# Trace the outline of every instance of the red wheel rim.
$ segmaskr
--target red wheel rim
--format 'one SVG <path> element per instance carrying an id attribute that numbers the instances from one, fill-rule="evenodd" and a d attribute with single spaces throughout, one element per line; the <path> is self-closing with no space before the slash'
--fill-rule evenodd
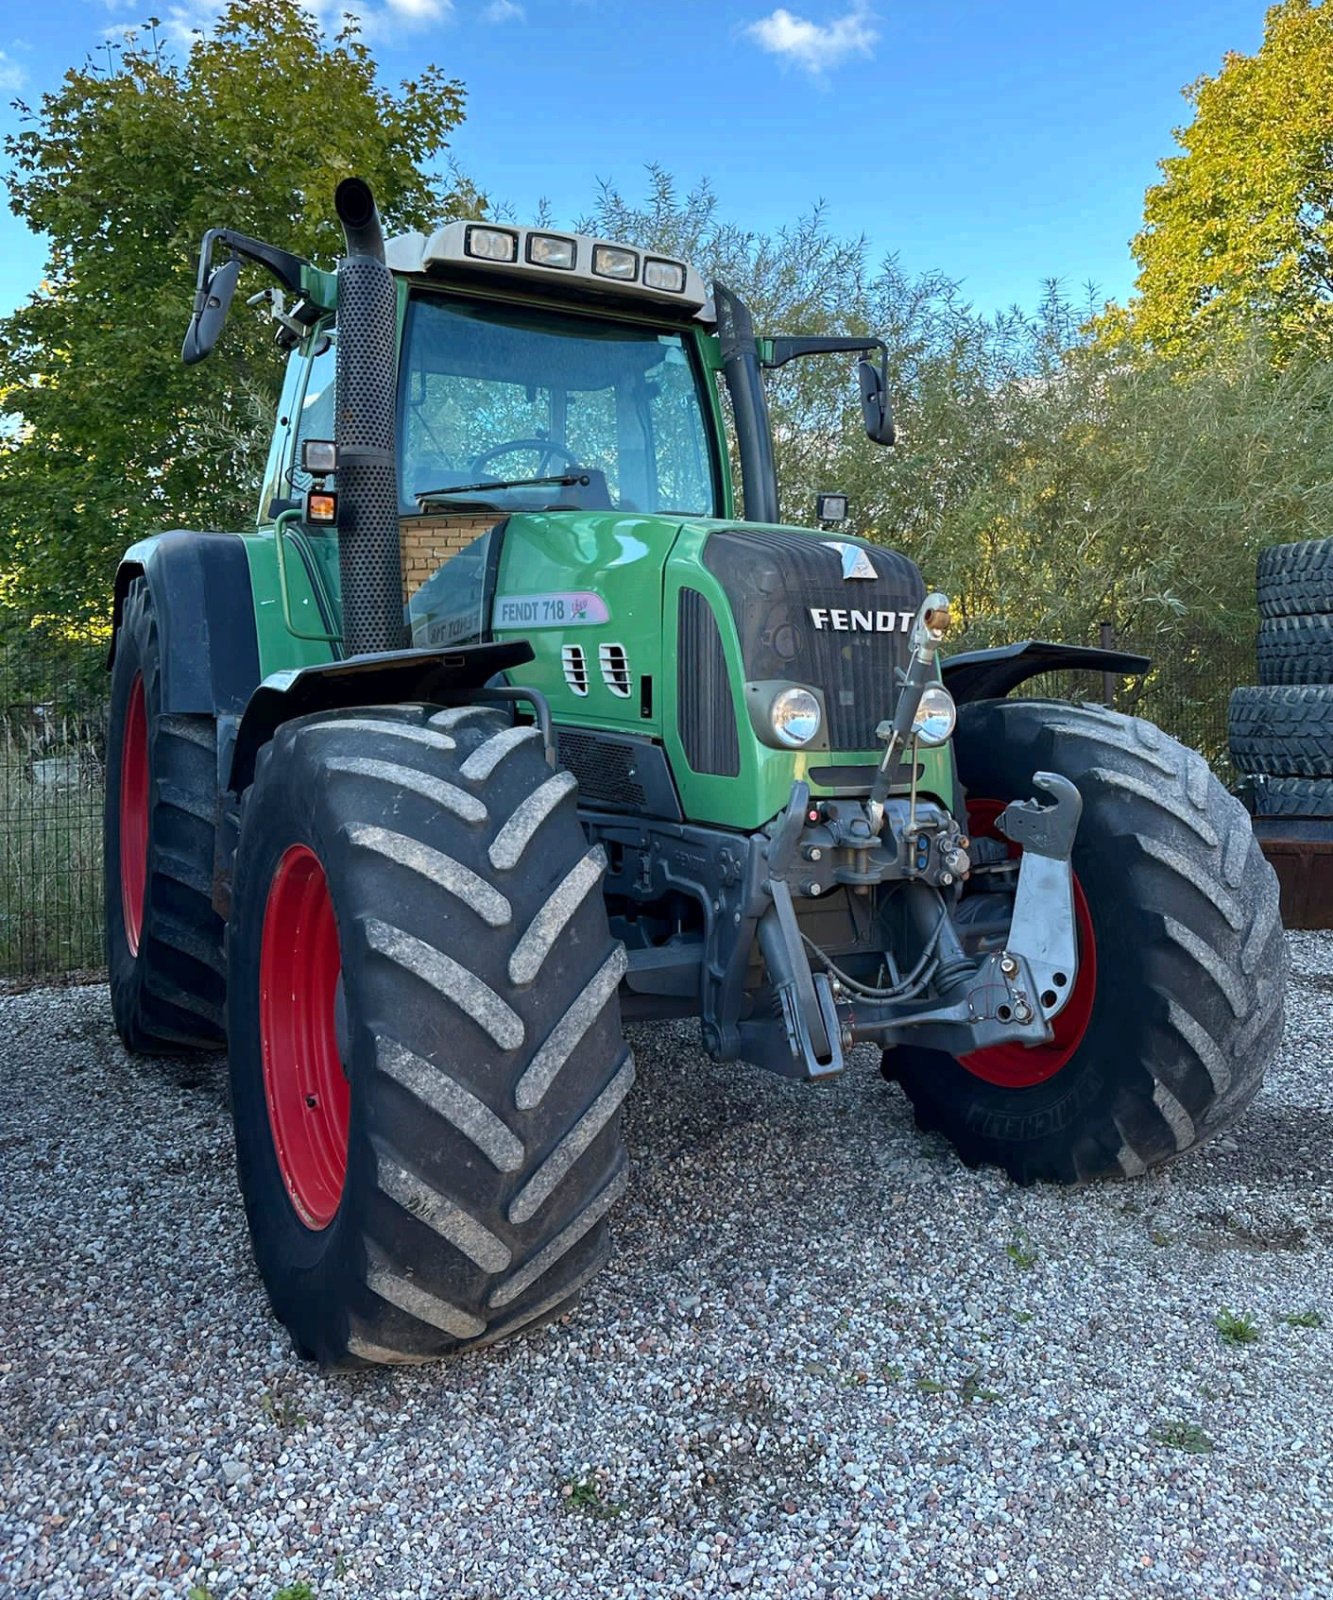
<path id="1" fill-rule="evenodd" d="M 135 676 L 131 685 L 121 748 L 119 811 L 119 862 L 122 920 L 130 955 L 137 956 L 142 930 L 147 878 L 149 799 L 149 766 L 146 703 L 142 673 Z"/>
<path id="2" fill-rule="evenodd" d="M 1006 1088 L 1028 1088 L 1049 1080 L 1067 1064 L 1081 1044 L 1091 1018 L 1097 983 L 1096 943 L 1091 915 L 1077 875 L 1073 879 L 1074 908 L 1079 950 L 1079 969 L 1068 1002 L 1052 1023 L 1053 1040 L 1029 1048 L 1017 1043 L 998 1045 L 957 1058 L 968 1071 L 990 1083 Z M 968 799 L 969 826 L 974 836 L 1004 839 L 994 824 L 1007 802 L 988 799 Z M 1022 848 L 1007 840 L 1011 856 L 1020 856 Z"/>
<path id="3" fill-rule="evenodd" d="M 346 1173 L 350 1092 L 338 1049 L 335 1013 L 341 963 L 336 920 L 323 868 L 314 853 L 302 844 L 289 847 L 279 862 L 267 897 L 261 947 L 259 1020 L 265 1095 L 275 1154 L 287 1193 L 303 1222 L 314 1231 L 328 1226 L 338 1210 Z"/>

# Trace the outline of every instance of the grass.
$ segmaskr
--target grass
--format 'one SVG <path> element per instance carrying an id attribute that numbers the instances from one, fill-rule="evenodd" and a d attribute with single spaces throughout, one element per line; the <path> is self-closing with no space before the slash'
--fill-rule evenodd
<path id="1" fill-rule="evenodd" d="M 1311 1309 L 1303 1311 L 1285 1314 L 1282 1318 L 1283 1322 L 1292 1327 L 1306 1329 L 1317 1329 L 1323 1326 L 1324 1318 L 1318 1310 Z"/>
<path id="2" fill-rule="evenodd" d="M 1179 1421 L 1168 1421 L 1151 1430 L 1151 1437 L 1158 1442 L 1184 1452 L 1194 1454 L 1211 1454 L 1215 1447 L 1210 1437 L 1196 1424 Z"/>
<path id="3" fill-rule="evenodd" d="M 298 1431 L 308 1426 L 308 1419 L 300 1410 L 296 1402 L 286 1397 L 265 1393 L 261 1400 L 261 1408 L 265 1414 L 277 1427 L 284 1431 Z"/>
<path id="4" fill-rule="evenodd" d="M 91 743 L 61 740 L 39 746 L 0 727 L 0 980 L 24 980 L 102 966 L 101 825 L 102 799 L 100 762 Z"/>
<path id="5" fill-rule="evenodd" d="M 606 1520 L 619 1516 L 624 1508 L 619 1503 L 606 1500 L 594 1475 L 585 1474 L 568 1480 L 561 1486 L 561 1496 L 566 1508 L 596 1519 Z"/>
<path id="6" fill-rule="evenodd" d="M 1244 1345 L 1257 1342 L 1261 1336 L 1260 1329 L 1252 1316 L 1248 1313 L 1236 1314 L 1223 1308 L 1215 1314 L 1213 1321 L 1219 1335 L 1224 1342 L 1236 1345 Z"/>
<path id="7" fill-rule="evenodd" d="M 1006 1247 L 1006 1256 L 1021 1270 L 1029 1270 L 1035 1265 L 1038 1258 L 1030 1238 L 1024 1230 L 1019 1229 Z"/>

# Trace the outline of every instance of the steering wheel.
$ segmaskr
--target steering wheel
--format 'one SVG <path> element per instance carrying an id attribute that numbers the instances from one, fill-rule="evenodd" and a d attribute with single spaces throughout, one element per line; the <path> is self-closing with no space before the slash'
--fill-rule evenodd
<path id="1" fill-rule="evenodd" d="M 538 461 L 535 476 L 555 475 L 548 468 L 548 461 L 552 468 L 562 468 L 567 471 L 577 470 L 579 464 L 576 458 L 563 446 L 549 439 L 535 438 L 524 438 L 507 442 L 479 454 L 472 459 L 470 470 L 480 477 L 486 476 L 491 469 L 488 465 L 496 458 L 526 450 L 538 451 Z"/>

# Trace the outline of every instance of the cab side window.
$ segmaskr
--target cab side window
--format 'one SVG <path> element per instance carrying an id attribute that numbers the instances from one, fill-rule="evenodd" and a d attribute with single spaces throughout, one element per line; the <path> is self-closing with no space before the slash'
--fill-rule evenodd
<path id="1" fill-rule="evenodd" d="M 316 335 L 313 354 L 308 363 L 308 372 L 300 405 L 293 422 L 294 445 L 290 481 L 295 495 L 302 496 L 311 484 L 310 475 L 303 470 L 301 464 L 303 442 L 306 438 L 328 440 L 334 439 L 336 350 L 331 329 Z"/>

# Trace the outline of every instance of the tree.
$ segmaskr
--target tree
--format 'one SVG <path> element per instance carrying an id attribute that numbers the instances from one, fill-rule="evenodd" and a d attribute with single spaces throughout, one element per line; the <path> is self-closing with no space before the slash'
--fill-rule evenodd
<path id="1" fill-rule="evenodd" d="M 912 555 L 928 581 L 953 595 L 963 627 L 950 649 L 1000 643 L 1026 636 L 1095 644 L 1103 621 L 1160 664 L 1138 693 L 1144 713 L 1190 734 L 1201 712 L 1224 731 L 1226 694 L 1250 669 L 1226 670 L 1254 636 L 1254 556 L 1263 545 L 1308 537 L 1333 523 L 1333 365 L 1300 354 L 1276 364 L 1271 343 L 1252 331 L 1202 338 L 1187 361 L 1086 331 L 1096 292 L 1076 303 L 1051 283 L 1036 312 L 979 317 L 942 276 L 908 279 L 892 259 L 872 270 L 862 241 L 833 237 L 815 212 L 773 235 L 745 233 L 721 221 L 706 186 L 680 197 L 667 174 L 652 172 L 648 202 L 638 207 L 604 188 L 587 224 L 594 231 L 682 257 L 719 276 L 752 304 L 760 332 L 883 333 L 890 347 L 890 388 L 899 425 L 898 444 L 886 451 L 865 440 L 851 365 L 829 358 L 793 363 L 768 381 L 784 517 L 808 525 L 817 488 L 837 488 L 850 494 L 854 530 Z M 1223 731 L 1208 753 L 1222 755 Z"/>
<path id="2" fill-rule="evenodd" d="M 23 306 L 0 324 L 0 527 L 10 530 L 0 593 L 67 618 L 103 608 L 116 556 L 132 539 L 166 526 L 237 527 L 254 516 L 251 462 L 256 440 L 266 442 L 281 359 L 259 317 L 235 314 L 216 356 L 202 367 L 181 368 L 179 349 L 192 298 L 198 241 L 209 226 L 228 225 L 308 256 L 332 258 L 340 247 L 331 194 L 339 178 L 355 171 L 371 181 L 389 226 L 422 227 L 480 203 L 466 181 L 429 174 L 463 115 L 463 89 L 434 66 L 392 91 L 377 84 L 374 58 L 349 21 L 331 42 L 298 0 L 233 0 L 210 34 L 197 36 L 182 62 L 158 44 L 156 29 L 128 39 L 116 69 L 77 68 L 27 116 L 33 125 L 8 140 L 10 208 L 50 241 L 45 281 Z"/>
<path id="3" fill-rule="evenodd" d="M 1250 322 L 1257 320 L 1281 361 L 1304 349 L 1333 357 L 1333 4 L 1285 0 L 1267 12 L 1263 43 L 1254 56 L 1229 53 L 1216 77 L 1202 77 L 1184 92 L 1196 111 L 1191 125 L 1175 132 L 1182 152 L 1161 162 L 1163 178 L 1146 196 L 1144 227 L 1132 244 L 1140 270 L 1126 322 L 1138 341 L 1168 355 L 1205 351 L 1211 337 L 1243 337 Z"/>

